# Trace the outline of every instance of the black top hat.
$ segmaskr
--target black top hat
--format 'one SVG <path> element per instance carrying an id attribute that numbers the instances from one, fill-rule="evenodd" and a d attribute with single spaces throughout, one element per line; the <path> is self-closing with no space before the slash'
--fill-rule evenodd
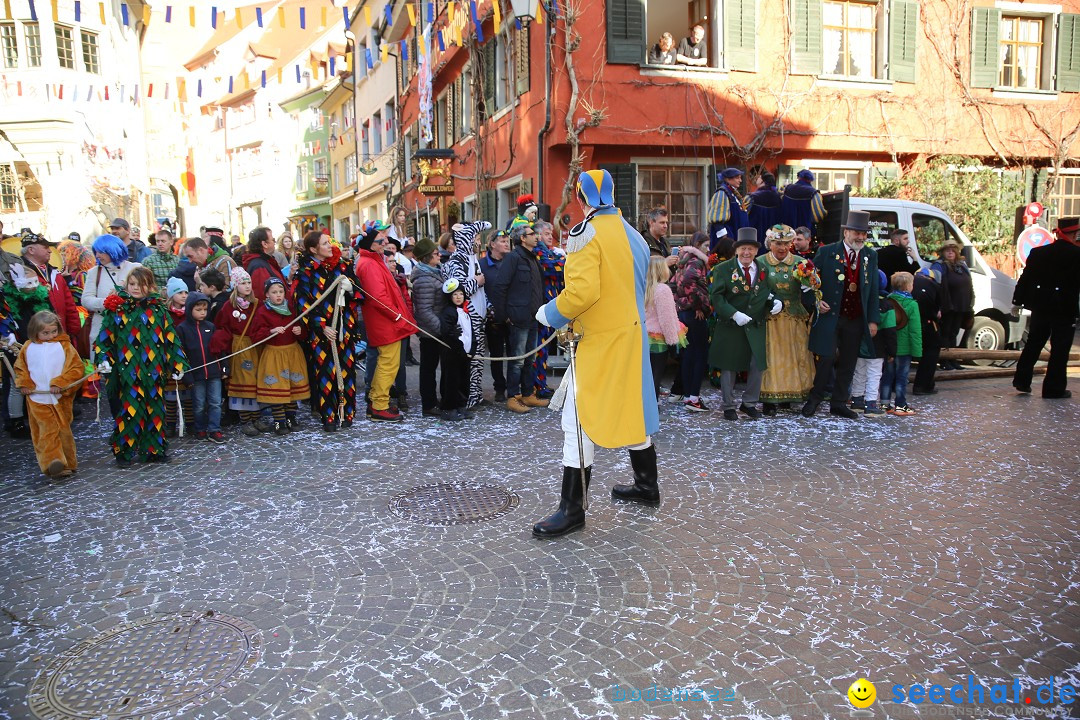
<path id="1" fill-rule="evenodd" d="M 1080 227 L 1080 218 L 1074 217 L 1065 217 L 1057 219 L 1057 230 L 1064 233 L 1068 233 L 1077 232 Z"/>
<path id="2" fill-rule="evenodd" d="M 847 223 L 842 225 L 842 229 L 865 232 L 869 232 L 869 212 L 865 211 L 852 210 L 848 212 Z"/>
<path id="3" fill-rule="evenodd" d="M 757 228 L 749 227 L 738 228 L 737 237 L 734 243 L 734 247 L 737 248 L 742 245 L 750 245 L 759 246 Z"/>

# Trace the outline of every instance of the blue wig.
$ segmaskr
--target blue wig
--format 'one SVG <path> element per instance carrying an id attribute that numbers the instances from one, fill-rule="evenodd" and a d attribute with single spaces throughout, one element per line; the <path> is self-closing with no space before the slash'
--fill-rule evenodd
<path id="1" fill-rule="evenodd" d="M 118 266 L 129 257 L 128 249 L 124 242 L 117 236 L 110 234 L 105 234 L 98 237 L 93 243 L 92 248 L 94 253 L 103 253 L 109 256 L 111 263 Z"/>

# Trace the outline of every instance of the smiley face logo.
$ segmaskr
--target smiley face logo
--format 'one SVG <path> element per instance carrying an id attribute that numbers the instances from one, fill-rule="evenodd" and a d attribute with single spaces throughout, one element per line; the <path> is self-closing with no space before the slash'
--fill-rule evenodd
<path id="1" fill-rule="evenodd" d="M 847 693 L 849 700 L 854 707 L 860 709 L 864 709 L 873 704 L 876 698 L 876 689 L 874 685 L 865 678 L 858 678 L 849 688 Z"/>

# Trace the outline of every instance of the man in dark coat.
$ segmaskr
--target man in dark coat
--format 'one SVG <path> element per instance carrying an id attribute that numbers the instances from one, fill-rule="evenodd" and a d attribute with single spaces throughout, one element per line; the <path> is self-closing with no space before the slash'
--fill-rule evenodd
<path id="1" fill-rule="evenodd" d="M 922 345 L 923 353 L 918 363 L 918 367 L 913 385 L 913 395 L 936 395 L 935 377 L 941 346 L 940 324 L 943 311 L 948 308 L 949 296 L 941 284 L 938 271 L 927 267 L 915 274 L 912 296 L 918 304 L 922 326 Z"/>
<path id="2" fill-rule="evenodd" d="M 814 385 L 809 399 L 801 411 L 805 417 L 813 416 L 824 397 L 834 366 L 836 373 L 830 402 L 832 414 L 849 419 L 857 419 L 858 415 L 848 407 L 851 383 L 861 348 L 868 357 L 873 357 L 872 339 L 877 332 L 880 315 L 878 302 L 879 282 L 876 252 L 865 246 L 869 225 L 869 212 L 851 210 L 843 227 L 843 241 L 819 247 L 813 261 L 820 273 L 822 298 L 819 305 L 820 315 L 810 333 L 810 349 L 817 357 Z"/>
<path id="3" fill-rule="evenodd" d="M 507 324 L 508 350 L 509 356 L 517 356 L 536 346 L 538 325 L 535 315 L 544 302 L 542 273 L 534 251 L 539 237 L 531 225 L 519 225 L 509 232 L 514 248 L 501 262 L 494 283 L 488 290 L 496 324 Z M 507 363 L 506 392 L 508 410 L 519 413 L 529 412 L 532 407 L 548 406 L 549 400 L 534 397 L 533 355 L 524 359 Z"/>
<path id="4" fill-rule="evenodd" d="M 1021 393 L 1030 393 L 1034 366 L 1046 342 L 1050 341 L 1050 357 L 1042 387 L 1042 398 L 1053 399 L 1071 397 L 1071 391 L 1066 389 L 1068 355 L 1074 335 L 1080 300 L 1080 248 L 1077 244 L 1077 233 L 1080 228 L 1080 218 L 1071 217 L 1058 219 L 1055 243 L 1031 250 L 1024 270 L 1015 287 L 1013 304 L 1025 307 L 1031 312 L 1027 341 L 1017 365 L 1013 380 L 1014 387 Z"/>
<path id="5" fill-rule="evenodd" d="M 910 245 L 910 236 L 907 230 L 897 228 L 890 231 L 890 238 L 891 244 L 877 251 L 878 257 L 878 268 L 884 273 L 890 288 L 893 274 L 897 272 L 907 272 L 915 275 L 919 273 L 920 267 L 915 255 L 915 248 Z"/>
<path id="6" fill-rule="evenodd" d="M 810 228 L 813 237 L 817 237 L 817 226 L 826 215 L 822 197 L 820 191 L 812 185 L 815 178 L 814 174 L 808 169 L 798 171 L 796 182 L 785 187 L 781 206 L 781 222 L 794 228 L 805 226 Z"/>
<path id="7" fill-rule="evenodd" d="M 749 226 L 749 220 L 743 204 L 745 199 L 739 190 L 743 177 L 743 171 L 730 167 L 720 173 L 718 177 L 720 187 L 709 201 L 707 208 L 707 218 L 711 252 L 722 237 L 736 238 L 738 229 Z"/>
<path id="8" fill-rule="evenodd" d="M 765 240 L 767 231 L 777 224 L 781 222 L 781 210 L 782 198 L 776 187 L 776 179 L 772 173 L 764 172 L 760 174 L 761 184 L 749 197 L 748 220 L 749 226 L 756 230 L 759 243 L 758 256 L 768 251 Z"/>
<path id="9" fill-rule="evenodd" d="M 736 256 L 723 262 L 715 269 L 710 290 L 710 299 L 717 318 L 709 354 L 710 366 L 722 370 L 721 382 L 725 420 L 737 420 L 734 386 L 737 372 L 748 371 L 748 379 L 739 410 L 755 421 L 761 416 L 756 407 L 759 397 L 763 371 L 767 368 L 766 345 L 766 322 L 770 313 L 775 314 L 782 310 L 782 302 L 774 298 L 769 289 L 767 272 L 755 259 L 759 245 L 756 230 L 752 228 L 742 228 L 738 232 L 735 248 Z"/>

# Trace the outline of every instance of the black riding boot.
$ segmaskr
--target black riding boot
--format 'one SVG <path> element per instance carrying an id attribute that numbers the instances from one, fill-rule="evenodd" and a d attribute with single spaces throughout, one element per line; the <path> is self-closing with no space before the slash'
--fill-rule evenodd
<path id="1" fill-rule="evenodd" d="M 550 538 L 558 537 L 581 528 L 585 526 L 585 512 L 583 508 L 582 479 L 582 471 L 578 468 L 564 467 L 560 502 L 558 510 L 547 518 L 535 524 L 533 528 L 533 533 L 535 537 Z M 586 492 L 591 478 L 591 467 L 584 470 L 584 479 Z"/>
<path id="2" fill-rule="evenodd" d="M 658 475 L 655 445 L 650 445 L 646 450 L 629 450 L 634 476 L 634 485 L 617 485 L 612 488 L 612 498 L 618 500 L 631 501 L 649 505 L 658 505 L 660 501 L 660 495 L 658 487 Z"/>

